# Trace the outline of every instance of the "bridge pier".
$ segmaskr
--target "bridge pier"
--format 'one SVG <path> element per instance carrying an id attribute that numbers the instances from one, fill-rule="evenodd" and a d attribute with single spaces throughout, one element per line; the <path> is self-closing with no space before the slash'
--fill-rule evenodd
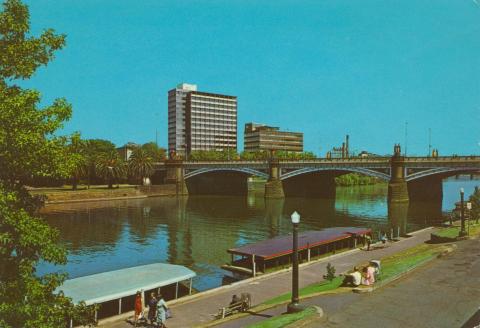
<path id="1" fill-rule="evenodd" d="M 265 198 L 284 198 L 285 196 L 282 182 L 280 179 L 280 165 L 278 159 L 271 159 L 269 162 L 269 179 L 265 185 Z"/>
<path id="2" fill-rule="evenodd" d="M 391 177 L 388 188 L 388 203 L 398 203 L 409 202 L 408 186 L 405 177 L 405 158 L 401 154 L 401 149 L 399 144 L 394 146 L 394 154 L 390 161 L 391 171 Z"/>
<path id="3" fill-rule="evenodd" d="M 186 185 L 184 175 L 185 177 L 185 171 L 183 167 L 183 163 L 182 160 L 176 160 L 170 159 L 165 162 L 166 170 L 165 184 L 175 184 L 176 188 L 176 195 L 179 196 L 184 195 L 188 195 L 188 190 Z"/>
<path id="4" fill-rule="evenodd" d="M 393 237 L 405 236 L 407 233 L 407 220 L 409 207 L 409 203 L 405 202 L 388 202 L 388 213 L 389 231 L 387 231 L 387 234 L 391 234 L 393 230 Z"/>

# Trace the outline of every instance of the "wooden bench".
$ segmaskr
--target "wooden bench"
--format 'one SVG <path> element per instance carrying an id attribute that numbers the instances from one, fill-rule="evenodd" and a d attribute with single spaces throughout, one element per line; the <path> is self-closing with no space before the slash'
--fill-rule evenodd
<path id="1" fill-rule="evenodd" d="M 222 319 L 229 315 L 233 314 L 237 312 L 244 312 L 248 310 L 251 306 L 251 299 L 250 294 L 246 293 L 241 295 L 241 297 L 240 301 L 233 303 L 232 303 L 225 307 L 220 308 L 218 312 L 215 316 L 218 319 Z"/>

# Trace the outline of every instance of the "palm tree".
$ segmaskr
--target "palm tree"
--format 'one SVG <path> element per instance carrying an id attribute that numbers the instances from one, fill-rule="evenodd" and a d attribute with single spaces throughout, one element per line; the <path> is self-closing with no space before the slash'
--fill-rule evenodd
<path id="1" fill-rule="evenodd" d="M 97 174 L 102 177 L 107 181 L 109 190 L 113 188 L 113 183 L 124 177 L 126 172 L 125 167 L 126 169 L 125 163 L 121 159 L 118 154 L 116 150 L 111 151 L 103 154 L 98 157 L 95 167 Z"/>
<path id="2" fill-rule="evenodd" d="M 146 178 L 148 178 L 154 173 L 153 162 L 152 158 L 148 152 L 141 148 L 137 148 L 133 150 L 133 151 L 129 159 L 128 164 L 129 173 L 136 178 L 141 179 L 143 184 Z"/>
<path id="3" fill-rule="evenodd" d="M 70 164 L 70 175 L 72 183 L 72 190 L 76 190 L 79 182 L 82 177 L 86 176 L 87 170 L 87 165 L 85 153 L 86 149 L 86 144 L 84 140 L 82 140 L 79 133 L 74 133 L 71 137 L 69 145 L 67 147 L 67 153 Z"/>

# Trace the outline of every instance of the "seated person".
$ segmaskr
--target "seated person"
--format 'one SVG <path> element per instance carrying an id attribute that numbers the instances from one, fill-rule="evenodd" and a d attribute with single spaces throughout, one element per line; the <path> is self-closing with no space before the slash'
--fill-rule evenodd
<path id="1" fill-rule="evenodd" d="M 373 266 L 369 265 L 363 269 L 363 275 L 362 284 L 365 285 L 369 286 L 374 284 L 375 280 L 375 269 Z"/>
<path id="2" fill-rule="evenodd" d="M 346 275 L 342 283 L 342 286 L 347 286 L 358 287 L 361 283 L 362 280 L 362 276 L 358 269 L 358 267 L 354 267 L 353 272 Z"/>
<path id="3" fill-rule="evenodd" d="M 386 233 L 384 233 L 382 232 L 380 240 L 381 240 L 382 244 L 385 244 L 387 240 L 387 236 Z"/>
<path id="4" fill-rule="evenodd" d="M 241 298 L 236 295 L 235 293 L 232 297 L 232 299 L 230 303 L 230 305 L 237 303 L 241 301 Z"/>

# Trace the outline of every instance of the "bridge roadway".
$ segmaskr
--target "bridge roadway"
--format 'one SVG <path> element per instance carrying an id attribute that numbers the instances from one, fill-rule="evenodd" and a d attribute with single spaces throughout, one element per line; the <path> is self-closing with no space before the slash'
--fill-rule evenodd
<path id="1" fill-rule="evenodd" d="M 309 160 L 274 160 L 279 169 L 279 179 L 284 180 L 299 175 L 323 171 L 335 171 L 349 173 L 353 172 L 375 177 L 388 181 L 392 180 L 392 157 L 369 157 L 365 158 L 357 158 L 335 159 L 320 158 Z M 441 157 L 402 157 L 405 182 L 436 175 L 449 176 L 465 173 L 470 174 L 480 173 L 480 156 L 445 156 Z M 271 178 L 269 171 L 272 165 L 272 161 L 266 160 L 234 160 L 230 161 L 175 161 L 184 171 L 184 179 L 188 179 L 201 174 L 213 172 L 226 171 L 240 172 L 248 175 L 261 177 L 267 179 Z M 167 170 L 168 162 L 155 163 L 155 170 L 160 171 Z"/>

